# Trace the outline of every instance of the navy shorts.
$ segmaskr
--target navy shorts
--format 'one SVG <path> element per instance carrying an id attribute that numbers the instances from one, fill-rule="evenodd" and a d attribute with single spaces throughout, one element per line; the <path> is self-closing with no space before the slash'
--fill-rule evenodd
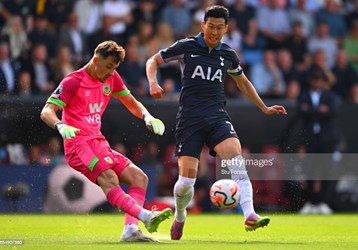
<path id="1" fill-rule="evenodd" d="M 208 146 L 211 155 L 215 157 L 216 153 L 213 148 L 225 139 L 233 137 L 238 138 L 238 136 L 232 125 L 231 121 L 227 118 L 223 119 L 209 121 L 205 120 L 194 122 L 187 122 L 179 120 L 177 124 L 175 136 L 176 138 L 176 149 L 175 156 L 191 156 L 199 159 L 204 144 Z"/>

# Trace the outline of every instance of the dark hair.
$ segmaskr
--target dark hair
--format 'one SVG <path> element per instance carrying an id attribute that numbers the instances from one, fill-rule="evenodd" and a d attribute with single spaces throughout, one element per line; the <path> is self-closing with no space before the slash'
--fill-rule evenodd
<path id="1" fill-rule="evenodd" d="M 122 63 L 125 57 L 125 49 L 121 46 L 116 43 L 116 42 L 109 40 L 110 41 L 105 41 L 99 44 L 94 51 L 95 55 L 99 55 L 101 58 L 105 59 L 109 57 L 110 56 L 114 58 L 116 64 L 117 63 Z"/>
<path id="2" fill-rule="evenodd" d="M 302 24 L 301 20 L 294 20 L 292 24 L 293 27 L 298 26 L 302 26 Z"/>
<path id="3" fill-rule="evenodd" d="M 313 68 L 309 70 L 308 75 L 308 79 L 311 80 L 325 80 L 323 81 L 327 80 L 327 78 L 324 72 L 320 69 Z"/>
<path id="4" fill-rule="evenodd" d="M 228 22 L 229 17 L 229 13 L 228 9 L 223 6 L 217 5 L 216 5 L 208 7 L 205 11 L 204 22 L 206 22 L 208 18 L 212 17 L 213 18 L 222 18 L 225 20 L 225 24 L 229 23 Z"/>

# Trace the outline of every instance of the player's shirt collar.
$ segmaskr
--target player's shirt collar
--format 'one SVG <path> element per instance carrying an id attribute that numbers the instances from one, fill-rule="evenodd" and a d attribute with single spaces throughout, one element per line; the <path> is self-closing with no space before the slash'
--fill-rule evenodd
<path id="1" fill-rule="evenodd" d="M 205 42 L 203 38 L 203 33 L 201 33 L 203 32 L 199 33 L 196 37 L 199 44 L 200 45 L 203 47 L 207 47 L 206 48 L 208 47 Z M 215 47 L 213 48 L 216 50 L 220 50 L 221 48 L 222 43 L 220 41 L 219 44 Z"/>

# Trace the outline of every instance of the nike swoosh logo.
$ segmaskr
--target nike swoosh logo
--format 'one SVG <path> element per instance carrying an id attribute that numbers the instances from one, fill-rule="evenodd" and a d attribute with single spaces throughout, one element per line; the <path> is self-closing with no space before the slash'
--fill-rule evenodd
<path id="1" fill-rule="evenodd" d="M 198 57 L 200 55 L 197 55 L 191 54 L 191 57 Z"/>

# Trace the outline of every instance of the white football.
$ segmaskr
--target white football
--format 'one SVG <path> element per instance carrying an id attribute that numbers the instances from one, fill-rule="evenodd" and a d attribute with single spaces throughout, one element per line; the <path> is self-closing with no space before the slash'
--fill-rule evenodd
<path id="1" fill-rule="evenodd" d="M 210 191 L 210 197 L 211 201 L 214 205 L 220 209 L 230 209 L 234 208 L 239 204 L 240 200 L 240 188 L 238 184 L 234 181 L 230 179 L 222 179 L 217 181 L 211 186 Z"/>

